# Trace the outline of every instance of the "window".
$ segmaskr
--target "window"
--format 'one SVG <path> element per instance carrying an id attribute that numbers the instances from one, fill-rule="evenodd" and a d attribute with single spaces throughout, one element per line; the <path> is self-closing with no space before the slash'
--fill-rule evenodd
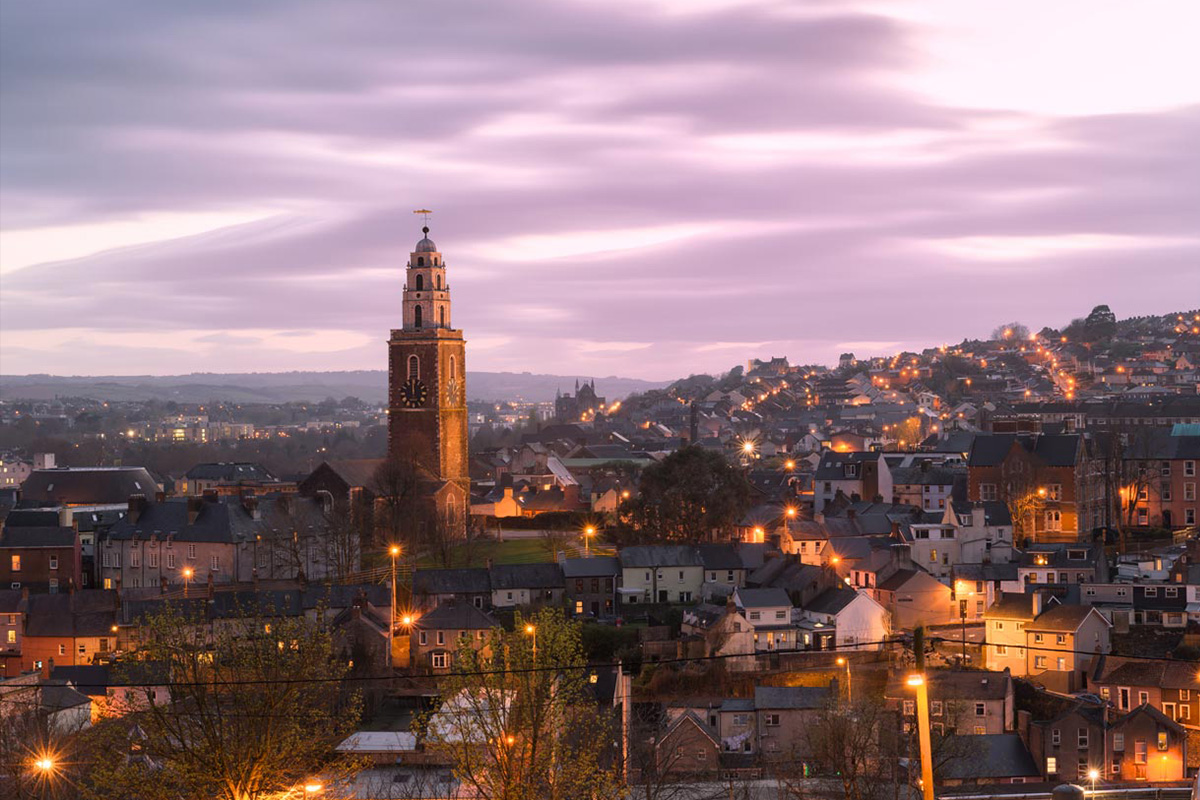
<path id="1" fill-rule="evenodd" d="M 1194 508 L 1186 508 L 1185 511 L 1185 518 L 1184 520 L 1186 525 L 1194 525 L 1196 522 L 1196 516 Z"/>
<path id="2" fill-rule="evenodd" d="M 150 551 L 147 555 L 148 567 L 153 568 L 157 568 L 159 565 L 159 555 L 157 551 Z"/>
<path id="3" fill-rule="evenodd" d="M 777 713 L 769 713 L 765 715 L 765 725 L 768 727 L 776 727 L 780 725 L 780 715 Z"/>
<path id="4" fill-rule="evenodd" d="M 943 711 L 943 703 L 940 701 L 931 701 L 931 711 L 932 715 L 937 716 L 942 715 Z"/>
<path id="5" fill-rule="evenodd" d="M 1125 748 L 1124 743 L 1124 733 L 1120 732 L 1113 733 L 1112 748 L 1114 752 L 1123 752 Z"/>
<path id="6" fill-rule="evenodd" d="M 580 615 L 584 613 L 584 606 L 583 601 L 576 601 L 575 606 L 575 614 Z"/>
<path id="7" fill-rule="evenodd" d="M 196 544 L 188 544 L 188 551 L 187 556 L 189 560 L 195 560 L 196 556 Z"/>
<path id="8" fill-rule="evenodd" d="M 440 630 L 436 632 L 436 644 L 439 646 L 443 646 L 445 643 L 445 632 Z"/>
<path id="9" fill-rule="evenodd" d="M 1057 510 L 1047 510 L 1045 513 L 1045 529 L 1048 531 L 1061 531 L 1062 527 L 1061 512 Z"/>
<path id="10" fill-rule="evenodd" d="M 1166 587 L 1164 590 L 1164 596 L 1168 598 L 1178 598 L 1178 587 Z"/>
<path id="11" fill-rule="evenodd" d="M 1134 756 L 1135 764 L 1147 764 L 1148 748 L 1148 744 L 1146 739 L 1135 739 Z"/>
<path id="12" fill-rule="evenodd" d="M 65 656 L 66 652 L 66 647 L 62 644 L 58 644 L 58 656 Z"/>
<path id="13" fill-rule="evenodd" d="M 444 653 L 434 653 L 431 657 L 431 663 L 433 668 L 438 669 L 445 669 L 448 665 L 448 654 Z"/>
<path id="14" fill-rule="evenodd" d="M 930 563 L 936 563 L 938 560 L 938 553 L 937 549 L 932 549 L 930 552 L 930 557 L 929 559 Z"/>
<path id="15" fill-rule="evenodd" d="M 1196 472 L 1196 462 L 1193 460 L 1188 460 L 1184 462 L 1184 475 L 1190 477 L 1195 476 Z"/>
<path id="16" fill-rule="evenodd" d="M 1061 746 L 1061 732 L 1058 728 L 1052 730 L 1051 742 L 1053 746 Z"/>
<path id="17" fill-rule="evenodd" d="M 59 566 L 58 557 L 57 555 L 50 555 L 49 558 L 49 569 L 53 570 L 57 570 Z"/>
<path id="18" fill-rule="evenodd" d="M 1179 689 L 1179 701 L 1190 701 L 1190 689 Z M 10 619 L 11 617 L 14 615 L 10 615 Z"/>
<path id="19" fill-rule="evenodd" d="M 409 356 L 407 360 L 407 378 L 410 380 L 415 380 L 420 378 L 420 368 L 419 357 L 415 354 Z"/>
<path id="20" fill-rule="evenodd" d="M 16 644 L 16 631 L 12 629 L 7 631 L 7 644 Z"/>
<path id="21" fill-rule="evenodd" d="M 1169 747 L 1169 737 L 1167 731 L 1159 731 L 1157 734 L 1157 749 L 1160 751 L 1166 751 Z"/>
<path id="22" fill-rule="evenodd" d="M 1053 757 L 1046 757 L 1046 771 L 1047 775 L 1056 775 L 1058 771 L 1057 764 L 1057 758 Z"/>
<path id="23" fill-rule="evenodd" d="M 1066 644 L 1067 640 L 1067 636 L 1064 634 L 1058 634 L 1056 637 L 1056 643 L 1061 645 L 1062 644 Z"/>
<path id="24" fill-rule="evenodd" d="M 11 572 L 21 572 L 21 557 L 18 553 L 11 556 Z"/>
<path id="25" fill-rule="evenodd" d="M 1047 487 L 1047 500 L 1054 501 L 1062 501 L 1062 484 L 1049 484 Z"/>
<path id="26" fill-rule="evenodd" d="M 1149 699 L 1149 693 L 1146 691 L 1139 691 L 1138 695 L 1139 701 L 1138 699 L 1139 705 L 1143 705 L 1148 703 Z"/>
<path id="27" fill-rule="evenodd" d="M 417 274 L 415 278 L 415 287 L 416 291 L 423 291 L 424 287 L 424 276 L 421 274 Z"/>
<path id="28" fill-rule="evenodd" d="M 1196 493 L 1195 489 L 1196 485 L 1194 482 L 1184 483 L 1184 501 L 1194 501 L 1196 498 Z"/>
<path id="29" fill-rule="evenodd" d="M 214 572 L 220 572 L 220 563 L 218 555 L 212 555 L 210 558 L 210 569 Z"/>
<path id="30" fill-rule="evenodd" d="M 995 647 L 995 651 L 998 656 L 1008 656 L 1008 649 L 1007 645 L 998 645 Z"/>
<path id="31" fill-rule="evenodd" d="M 915 701 L 909 700 L 903 700 L 903 713 L 906 715 L 913 715 L 915 712 Z"/>
<path id="32" fill-rule="evenodd" d="M 135 569 L 140 567 L 140 551 L 136 549 L 132 549 L 130 553 L 130 567 Z"/>
<path id="33" fill-rule="evenodd" d="M 168 569 L 176 569 L 176 557 L 174 553 L 167 553 L 166 565 Z"/>
<path id="34" fill-rule="evenodd" d="M 1046 658 L 1043 656 L 1035 656 L 1035 668 L 1040 669 L 1046 669 Z"/>
<path id="35" fill-rule="evenodd" d="M 975 705 L 975 712 L 976 716 L 986 716 L 986 704 L 982 702 L 977 702 Z"/>
<path id="36" fill-rule="evenodd" d="M 786 620 L 786 611 L 782 610 L 775 611 L 775 616 L 776 620 Z"/>
<path id="37" fill-rule="evenodd" d="M 1090 768 L 1089 762 L 1086 757 L 1079 757 L 1077 764 L 1077 775 L 1079 779 L 1087 779 Z"/>
<path id="38" fill-rule="evenodd" d="M 1176 704 L 1172 702 L 1163 702 L 1163 714 L 1172 720 L 1176 719 Z"/>
<path id="39" fill-rule="evenodd" d="M 1157 597 L 1157 587 L 1152 586 L 1148 586 L 1144 588 L 1145 596 L 1148 597 Z"/>
<path id="40" fill-rule="evenodd" d="M 1039 633 L 1035 633 L 1033 637 L 1035 644 L 1039 644 L 1043 643 L 1043 638 L 1044 640 L 1043 634 Z"/>
<path id="41" fill-rule="evenodd" d="M 1087 728 L 1079 728 L 1077 733 L 1078 741 L 1077 747 L 1080 749 L 1085 749 L 1088 747 L 1089 737 L 1089 733 Z"/>
<path id="42" fill-rule="evenodd" d="M 980 499 L 983 501 L 994 501 L 998 500 L 997 485 L 993 483 L 980 483 Z"/>

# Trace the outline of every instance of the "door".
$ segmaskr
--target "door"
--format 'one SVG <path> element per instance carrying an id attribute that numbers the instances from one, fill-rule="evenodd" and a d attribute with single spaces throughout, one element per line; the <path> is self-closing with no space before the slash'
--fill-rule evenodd
<path id="1" fill-rule="evenodd" d="M 599 601 L 591 601 L 591 613 L 593 617 L 600 617 L 600 606 Z"/>
<path id="2" fill-rule="evenodd" d="M 659 590 L 658 595 L 658 603 L 668 603 L 668 594 L 667 590 Z"/>

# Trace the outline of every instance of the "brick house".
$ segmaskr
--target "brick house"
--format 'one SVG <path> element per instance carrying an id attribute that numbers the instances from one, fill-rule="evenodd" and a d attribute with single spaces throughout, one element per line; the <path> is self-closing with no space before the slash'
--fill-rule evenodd
<path id="1" fill-rule="evenodd" d="M 973 502 L 999 501 L 1020 510 L 1020 519 L 1012 519 L 1015 538 L 1029 538 L 1037 542 L 1075 542 L 1103 520 L 1104 502 L 1103 487 L 1094 474 L 1087 444 L 1083 436 L 1075 434 L 1005 434 L 976 435 L 968 460 L 968 499 Z"/>
<path id="2" fill-rule="evenodd" d="M 660 774 L 697 779 L 710 778 L 719 773 L 720 744 L 714 731 L 690 709 L 672 719 L 663 734 L 655 744 L 655 759 Z"/>
<path id="3" fill-rule="evenodd" d="M 1197 681 L 1196 665 L 1184 662 L 1122 660 L 1111 657 L 1105 660 L 1101 675 L 1093 681 L 1100 697 L 1112 703 L 1118 711 L 1126 712 L 1142 705 L 1148 705 L 1160 711 L 1171 720 L 1192 727 L 1200 726 L 1200 685 Z"/>
<path id="4" fill-rule="evenodd" d="M 0 678 L 18 675 L 21 671 L 21 650 L 29 593 L 26 589 L 16 590 L 0 589 Z"/>
<path id="5" fill-rule="evenodd" d="M 48 527 L 7 527 L 0 537 L 0 587 L 15 589 L 27 588 L 38 593 L 65 591 L 82 586 L 82 554 L 78 530 L 69 526 Z"/>
<path id="6" fill-rule="evenodd" d="M 564 577 L 566 598 L 571 611 L 575 616 L 608 617 L 615 615 L 617 606 L 617 593 L 621 572 L 620 560 L 614 556 L 595 556 L 588 558 L 565 558 L 561 564 Z"/>
<path id="7" fill-rule="evenodd" d="M 447 673 L 452 666 L 455 652 L 462 644 L 468 644 L 475 649 L 482 649 L 487 645 L 489 631 L 499 626 L 499 622 L 489 614 L 468 603 L 448 601 L 415 619 L 411 627 L 410 638 L 410 650 L 413 666 L 436 673 Z"/>
<path id="8" fill-rule="evenodd" d="M 1200 462 L 1200 435 L 1184 435 L 1168 429 L 1150 429 L 1133 433 L 1123 452 L 1123 473 L 1133 478 L 1131 490 L 1138 494 L 1130 519 L 1129 498 L 1122 496 L 1122 518 L 1135 525 L 1175 529 L 1196 525 L 1200 506 L 1197 489 L 1200 479 L 1197 467 Z"/>
<path id="9" fill-rule="evenodd" d="M 116 612 L 119 604 L 116 592 L 101 590 L 82 590 L 69 593 L 29 595 L 25 628 L 21 646 L 22 668 L 26 670 L 38 670 L 47 676 L 53 666 L 67 666 L 93 663 L 97 656 L 110 653 L 116 646 Z"/>
<path id="10" fill-rule="evenodd" d="M 932 670 L 927 673 L 931 726 L 938 734 L 986 735 L 1010 732 L 1015 729 L 1015 710 L 1014 685 L 1009 671 L 990 672 L 986 671 Z M 907 686 L 902 675 L 898 674 L 889 680 L 884 696 L 887 708 L 900 712 L 900 718 L 906 731 L 911 730 L 916 723 L 915 699 L 911 687 Z"/>
<path id="11" fill-rule="evenodd" d="M 828 450 L 822 453 L 814 474 L 814 512 L 821 512 L 840 494 L 850 500 L 858 499 L 870 502 L 877 497 L 882 498 L 882 502 L 890 502 L 893 496 L 893 484 L 890 469 L 881 452 L 836 452 Z"/>

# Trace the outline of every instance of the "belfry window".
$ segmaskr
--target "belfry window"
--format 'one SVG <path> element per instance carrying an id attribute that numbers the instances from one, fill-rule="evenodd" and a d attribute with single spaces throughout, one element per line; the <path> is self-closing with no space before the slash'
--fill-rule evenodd
<path id="1" fill-rule="evenodd" d="M 449 376 L 452 380 L 457 378 L 457 364 L 455 356 L 451 355 L 449 361 Z"/>
<path id="2" fill-rule="evenodd" d="M 420 266 L 424 266 L 424 257 L 422 256 L 418 256 L 417 261 L 417 265 Z"/>
<path id="3" fill-rule="evenodd" d="M 416 291 L 423 291 L 424 287 L 424 277 L 422 274 L 418 274 L 415 279 L 415 287 Z"/>
<path id="4" fill-rule="evenodd" d="M 416 355 L 410 355 L 407 360 L 407 378 L 411 380 L 415 380 L 420 378 L 420 372 L 419 357 Z"/>
<path id="5" fill-rule="evenodd" d="M 442 280 L 441 275 L 437 275 L 435 281 L 436 279 L 436 288 L 439 290 L 443 289 L 442 288 Z"/>
<path id="6" fill-rule="evenodd" d="M 422 307 L 418 305 L 414 309 L 414 325 L 417 329 L 422 327 Z"/>
<path id="7" fill-rule="evenodd" d="M 444 306 L 439 308 L 439 327 L 446 327 L 445 308 Z"/>

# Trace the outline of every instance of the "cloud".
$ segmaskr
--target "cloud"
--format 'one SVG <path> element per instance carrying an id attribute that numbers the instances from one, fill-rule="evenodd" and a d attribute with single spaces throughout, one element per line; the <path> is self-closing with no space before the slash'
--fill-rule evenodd
<path id="1" fill-rule="evenodd" d="M 468 337 L 472 369 L 615 373 L 658 379 L 728 368 L 751 357 L 787 354 L 794 362 L 833 361 L 852 337 L 859 350 L 909 348 L 983 334 L 1015 314 L 1032 327 L 1061 324 L 1103 301 L 1123 315 L 1170 310 L 1169 286 L 1187 285 L 1200 254 L 1194 223 L 1200 203 L 1200 100 L 1169 14 L 1135 19 L 1138 38 L 1119 36 L 1129 12 L 1095 11 L 1087 25 L 1129 58 L 1102 65 L 1095 43 L 1057 35 L 1063 17 L 1031 8 L 1040 26 L 1017 28 L 999 12 L 939 1 L 940 16 L 914 0 L 785 3 L 567 2 L 433 4 L 416 16 L 400 6 L 358 1 L 249 6 L 231 1 L 197 5 L 63 2 L 5 5 L 0 44 L 0 369 L 6 372 L 176 372 L 198 369 L 384 368 L 388 330 L 399 324 L 404 263 L 420 227 L 412 208 L 434 208 L 433 233 L 447 260 L 456 323 Z M 983 52 L 1019 52 L 1023 36 L 1053 37 L 1055 47 L 1030 56 L 1046 78 L 970 62 L 955 37 Z M 1072 58 L 1108 74 L 1129 59 L 1138 65 L 1111 93 L 1090 91 L 1078 104 L 1063 93 L 1077 71 Z M 981 93 L 962 92 L 973 75 Z"/>

